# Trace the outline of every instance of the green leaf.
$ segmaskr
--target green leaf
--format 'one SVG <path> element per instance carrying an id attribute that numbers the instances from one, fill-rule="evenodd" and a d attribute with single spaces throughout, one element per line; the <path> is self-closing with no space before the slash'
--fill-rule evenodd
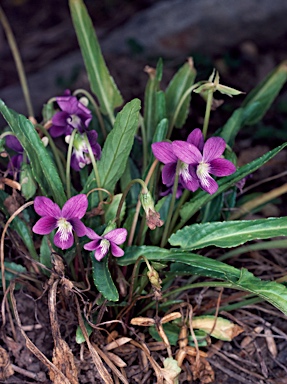
<path id="1" fill-rule="evenodd" d="M 183 96 L 188 89 L 193 85 L 196 75 L 196 71 L 193 65 L 192 59 L 189 59 L 188 62 L 183 65 L 174 76 L 168 86 L 166 90 L 166 104 L 167 116 L 172 125 L 177 128 L 181 128 L 185 122 L 188 114 L 191 97 L 190 95 L 186 98 L 176 116 L 175 115 L 179 104 Z"/>
<path id="2" fill-rule="evenodd" d="M 122 194 L 118 194 L 114 196 L 112 201 L 111 204 L 105 205 L 104 204 L 105 215 L 105 219 L 106 223 L 115 219 L 116 217 L 117 210 L 121 199 L 122 198 Z M 120 214 L 120 220 L 123 220 L 125 213 L 126 208 L 126 204 L 124 201 Z"/>
<path id="3" fill-rule="evenodd" d="M 27 200 L 31 198 L 35 195 L 37 188 L 37 186 L 33 178 L 30 164 L 22 163 L 21 166 L 20 178 L 21 190 L 22 195 L 27 199 Z"/>
<path id="4" fill-rule="evenodd" d="M 178 325 L 174 324 L 167 323 L 162 325 L 165 333 L 171 345 L 176 346 L 178 342 L 180 329 Z M 202 347 L 203 346 L 207 346 L 207 342 L 205 339 L 207 335 L 204 331 L 199 330 L 195 330 L 194 332 L 196 337 L 198 340 L 198 345 Z M 150 326 L 149 328 L 149 332 L 152 337 L 157 341 L 162 341 L 162 339 L 157 330 L 155 326 Z M 192 336 L 188 335 L 188 345 L 193 346 L 194 346 L 194 342 Z"/>
<path id="5" fill-rule="evenodd" d="M 48 245 L 48 236 L 43 236 L 43 237 L 40 248 L 40 262 L 45 266 L 50 269 L 52 269 L 51 255 L 51 251 Z M 47 275 L 51 275 L 50 274 L 47 270 L 43 269 L 43 273 Z"/>
<path id="6" fill-rule="evenodd" d="M 81 344 L 86 341 L 81 329 L 80 326 L 78 326 L 76 332 L 76 342 L 77 344 Z M 84 321 L 84 325 L 86 329 L 88 336 L 92 335 L 93 329 L 85 319 Z"/>
<path id="7" fill-rule="evenodd" d="M 271 281 L 264 281 L 256 277 L 251 273 L 245 269 L 239 270 L 233 267 L 219 261 L 195 254 L 186 252 L 181 250 L 173 249 L 169 250 L 157 247 L 149 246 L 142 246 L 138 247 L 134 246 L 126 248 L 124 257 L 118 259 L 118 265 L 127 265 L 135 263 L 139 256 L 144 255 L 147 259 L 151 261 L 155 260 L 159 262 L 165 262 L 170 261 L 187 265 L 181 269 L 181 274 L 193 274 L 210 277 L 223 280 L 230 283 L 230 287 L 233 288 L 247 291 L 257 295 L 269 302 L 286 314 L 287 314 L 287 287 L 281 284 Z"/>
<path id="8" fill-rule="evenodd" d="M 240 275 L 240 271 L 233 267 L 218 261 L 203 256 L 177 249 L 172 249 L 170 250 L 154 246 L 134 246 L 125 248 L 125 255 L 117 260 L 119 265 L 127 265 L 134 264 L 137 260 L 139 256 L 144 255 L 149 261 L 166 262 L 174 262 L 186 264 L 193 267 L 193 274 L 211 277 L 224 280 L 230 279 L 235 280 L 239 279 Z"/>
<path id="9" fill-rule="evenodd" d="M 216 196 L 213 200 L 208 202 L 202 209 L 200 215 L 200 220 L 197 220 L 203 223 L 210 222 L 214 221 L 219 220 L 221 216 L 221 212 L 224 204 L 224 195 L 223 193 L 221 194 Z"/>
<path id="10" fill-rule="evenodd" d="M 32 123 L 22 115 L 18 114 L 6 106 L 2 100 L 0 100 L 0 110 L 3 116 L 18 139 L 23 147 L 30 161 L 31 166 L 34 178 L 41 188 L 42 192 L 46 196 L 52 196 L 56 203 L 61 206 L 65 203 L 66 199 L 62 183 L 54 163 L 39 137 Z"/>
<path id="11" fill-rule="evenodd" d="M 5 275 L 6 287 L 9 285 L 10 281 L 17 277 L 18 274 L 21 273 L 26 273 L 26 268 L 21 265 L 17 264 L 13 262 L 4 262 L 5 270 Z M 2 287 L 2 274 L 0 274 L 0 287 Z M 20 285 L 18 284 L 17 283 L 15 289 L 20 289 Z"/>
<path id="12" fill-rule="evenodd" d="M 121 95 L 115 84 L 113 79 L 110 75 L 101 52 L 100 46 L 91 20 L 89 16 L 86 8 L 82 0 L 69 0 L 69 2 L 72 19 L 86 68 L 88 75 L 91 89 L 99 100 L 101 111 L 111 117 L 115 108 L 123 104 L 123 100 Z"/>
<path id="13" fill-rule="evenodd" d="M 18 233 L 19 237 L 20 237 L 27 248 L 31 256 L 34 260 L 38 260 L 39 258 L 35 248 L 30 227 L 22 220 L 18 217 L 15 217 L 11 223 L 10 222 L 10 227 Z M 0 191 L 0 207 L 1 209 L 4 213 L 7 219 L 11 216 L 5 207 L 5 200 L 10 197 L 9 196 L 8 194 L 1 190 Z"/>
<path id="14" fill-rule="evenodd" d="M 253 111 L 248 117 L 245 121 L 245 124 L 252 125 L 258 122 L 264 115 L 271 105 L 285 83 L 287 79 L 287 61 L 284 61 L 270 73 L 268 75 L 260 84 L 251 91 L 242 103 L 242 107 L 245 109 L 251 106 L 256 106 Z"/>
<path id="15" fill-rule="evenodd" d="M 169 243 L 173 246 L 179 246 L 184 249 L 194 250 L 203 248 L 212 245 L 223 248 L 235 247 L 255 239 L 266 239 L 278 236 L 287 236 L 287 217 L 282 217 L 280 218 L 271 218 L 255 220 L 248 220 L 232 221 L 218 222 L 199 224 L 195 224 L 187 226 L 173 234 L 169 239 Z"/>
<path id="16" fill-rule="evenodd" d="M 161 90 L 156 93 L 156 121 L 159 122 L 163 119 L 166 118 L 166 102 L 165 93 Z"/>
<path id="17" fill-rule="evenodd" d="M 156 70 L 152 69 L 154 68 L 147 67 L 146 72 L 148 73 L 149 77 L 145 90 L 144 103 L 144 124 L 146 132 L 147 139 L 147 143 L 150 144 L 156 127 L 158 123 L 157 118 L 157 96 L 159 89 L 162 72 L 162 60 L 160 59 L 157 64 Z"/>
<path id="18" fill-rule="evenodd" d="M 165 118 L 158 123 L 158 124 L 156 128 L 154 136 L 152 141 L 153 143 L 162 141 L 165 139 L 168 129 L 168 120 Z"/>
<path id="19" fill-rule="evenodd" d="M 231 187 L 237 182 L 249 174 L 253 173 L 260 167 L 272 158 L 278 153 L 285 147 L 286 147 L 287 143 L 284 144 L 268 152 L 261 157 L 241 167 L 233 174 L 229 176 L 222 178 L 218 181 L 218 188 L 217 192 L 211 195 L 204 191 L 197 191 L 193 196 L 192 200 L 183 205 L 180 211 L 181 221 L 178 227 L 181 228 L 199 209 L 217 196 Z"/>
<path id="20" fill-rule="evenodd" d="M 120 179 L 125 170 L 126 164 L 134 141 L 134 137 L 138 126 L 140 104 L 140 100 L 135 99 L 125 105 L 121 112 L 117 115 L 114 127 L 107 137 L 102 153 L 101 160 L 97 162 L 98 166 L 98 170 L 101 182 L 101 187 L 107 189 L 112 193 L 118 180 Z M 85 186 L 83 193 L 87 193 L 92 188 L 96 187 L 95 178 L 93 173 L 91 173 Z"/>
<path id="21" fill-rule="evenodd" d="M 119 301 L 119 295 L 116 287 L 113 282 L 110 272 L 108 268 L 108 258 L 107 256 L 100 262 L 96 260 L 93 253 L 91 253 L 91 256 L 93 268 L 93 277 L 94 283 L 98 290 L 107 300 L 112 301 Z"/>

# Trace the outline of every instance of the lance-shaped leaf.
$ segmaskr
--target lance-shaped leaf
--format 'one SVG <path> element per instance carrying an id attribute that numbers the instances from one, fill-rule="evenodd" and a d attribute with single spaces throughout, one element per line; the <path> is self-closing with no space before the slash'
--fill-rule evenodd
<path id="1" fill-rule="evenodd" d="M 40 187 L 44 195 L 53 197 L 54 201 L 59 205 L 63 205 L 66 199 L 62 183 L 54 163 L 43 143 L 40 139 L 33 125 L 25 116 L 18 114 L 14 111 L 6 106 L 2 100 L 0 100 L 0 110 L 3 116 L 9 125 L 12 131 L 20 142 L 30 162 L 34 178 Z"/>
<path id="2" fill-rule="evenodd" d="M 114 108 L 119 106 L 124 102 L 119 91 L 115 84 L 113 79 L 110 75 L 101 52 L 101 50 L 93 25 L 86 8 L 82 0 L 70 0 L 69 2 L 72 19 L 86 68 L 88 75 L 91 89 L 97 97 L 99 101 L 102 113 L 112 116 Z"/>
<path id="3" fill-rule="evenodd" d="M 243 102 L 241 107 L 245 109 L 245 108 L 249 107 L 254 106 L 253 113 L 251 113 L 245 121 L 245 125 L 252 125 L 256 123 L 261 120 L 264 115 L 271 105 L 281 89 L 287 80 L 287 61 L 284 61 L 270 73 L 268 75 L 261 83 L 250 92 Z"/>
<path id="4" fill-rule="evenodd" d="M 10 227 L 18 233 L 19 237 L 20 237 L 27 248 L 30 254 L 33 259 L 38 260 L 39 258 L 35 248 L 35 244 L 34 243 L 30 226 L 29 226 L 22 220 L 18 217 L 16 216 L 10 224 Z M 7 211 L 5 201 L 10 196 L 5 192 L 1 190 L 0 191 L 0 208 L 1 210 L 5 215 L 7 219 L 11 216 L 9 212 Z"/>
<path id="5" fill-rule="evenodd" d="M 125 105 L 121 112 L 117 115 L 114 127 L 107 137 L 102 152 L 101 160 L 98 163 L 98 170 L 101 183 L 101 187 L 113 192 L 117 182 L 121 177 L 125 170 L 126 164 L 134 141 L 134 137 L 138 126 L 140 105 L 140 100 L 135 99 Z M 95 178 L 93 173 L 90 174 L 84 189 L 84 193 L 87 193 L 92 188 L 96 187 Z"/>
<path id="6" fill-rule="evenodd" d="M 119 295 L 116 287 L 113 282 L 110 272 L 108 268 L 108 257 L 105 257 L 101 262 L 97 261 L 91 252 L 91 256 L 93 268 L 93 279 L 95 285 L 99 291 L 107 300 L 112 301 L 119 301 Z"/>
<path id="7" fill-rule="evenodd" d="M 162 60 L 159 60 L 156 69 L 150 67 L 146 67 L 145 70 L 149 76 L 149 78 L 145 89 L 144 104 L 144 124 L 147 138 L 147 142 L 150 146 L 158 121 L 158 114 L 159 116 L 161 111 L 157 112 L 157 108 L 162 109 L 162 105 L 157 106 L 158 98 L 158 93 L 161 79 L 162 75 Z"/>
<path id="8" fill-rule="evenodd" d="M 185 227 L 174 234 L 170 237 L 169 242 L 172 246 L 179 246 L 184 249 L 193 250 L 203 248 L 212 245 L 223 248 L 235 247 L 255 239 L 266 239 L 278 236 L 287 236 L 287 217 L 282 217 L 278 218 L 273 218 L 254 220 L 245 220 L 207 223 L 201 224 L 195 224 Z"/>
<path id="9" fill-rule="evenodd" d="M 271 281 L 264 281 L 256 277 L 251 273 L 245 269 L 240 270 L 222 262 L 199 255 L 176 249 L 169 250 L 157 247 L 149 246 L 134 246 L 126 248 L 124 257 L 118 259 L 118 265 L 127 265 L 135 263 L 139 256 L 145 256 L 149 261 L 165 262 L 169 261 L 174 262 L 178 265 L 185 264 L 179 273 L 183 274 L 194 274 L 223 280 L 229 283 L 231 288 L 248 291 L 257 295 L 269 302 L 286 314 L 287 314 L 287 287 L 281 284 Z"/>
<path id="10" fill-rule="evenodd" d="M 178 229 L 182 227 L 200 208 L 217 196 L 231 187 L 237 182 L 246 176 L 254 172 L 278 153 L 285 147 L 286 147 L 287 143 L 284 144 L 268 152 L 261 157 L 239 168 L 235 173 L 230 176 L 224 177 L 218 181 L 218 189 L 215 194 L 210 195 L 203 191 L 199 191 L 194 194 L 192 200 L 183 205 L 180 211 L 181 221 L 178 226 Z"/>
<path id="11" fill-rule="evenodd" d="M 193 65 L 193 60 L 189 58 L 188 62 L 183 65 L 174 76 L 168 86 L 166 90 L 166 104 L 167 116 L 170 122 L 170 126 L 174 126 L 177 128 L 181 128 L 185 122 L 187 117 L 191 98 L 190 94 L 182 101 L 186 91 L 193 85 L 196 75 L 196 71 Z M 181 107 L 177 109 L 181 102 L 182 102 Z"/>

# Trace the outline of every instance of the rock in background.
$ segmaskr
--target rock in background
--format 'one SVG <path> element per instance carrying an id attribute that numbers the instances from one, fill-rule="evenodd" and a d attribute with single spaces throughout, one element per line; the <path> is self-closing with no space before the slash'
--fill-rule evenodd
<path id="1" fill-rule="evenodd" d="M 251 42 L 255 48 L 274 43 L 275 46 L 278 39 L 287 35 L 287 2 L 282 0 L 166 0 L 156 3 L 132 15 L 122 23 L 109 28 L 100 28 L 95 25 L 104 54 L 111 68 L 112 74 L 122 72 L 126 77 L 131 75 L 131 83 L 141 76 L 145 79 L 145 75 L 133 75 L 127 60 L 139 63 L 141 69 L 145 68 L 143 63 L 150 64 L 147 58 L 157 58 L 161 56 L 174 59 L 179 63 L 183 63 L 187 56 L 197 53 L 209 55 L 221 55 L 227 49 L 243 42 Z M 75 45 L 75 50 L 70 53 L 66 53 L 43 67 L 38 68 L 38 73 L 29 74 L 28 79 L 32 99 L 36 113 L 40 112 L 42 104 L 50 97 L 61 94 L 65 86 L 57 80 L 73 78 L 73 72 L 82 71 L 83 65 L 80 53 Z M 0 89 L 0 97 L 11 107 L 21 113 L 27 113 L 19 84 Z M 85 75 L 80 75 L 77 86 L 85 86 Z M 40 31 L 38 36 L 39 40 L 44 32 Z M 67 38 L 70 42 L 71 28 L 69 33 Z M 122 67 L 122 61 L 128 63 Z M 136 87 L 136 82 L 130 85 Z M 54 35 L 59 40 L 58 34 Z M 26 47 L 21 47 L 24 52 Z M 65 17 L 69 19 L 69 13 Z M 65 35 L 61 41 L 65 41 Z M 54 49 L 52 43 L 50 49 Z M 269 68 L 274 64 L 270 63 Z"/>

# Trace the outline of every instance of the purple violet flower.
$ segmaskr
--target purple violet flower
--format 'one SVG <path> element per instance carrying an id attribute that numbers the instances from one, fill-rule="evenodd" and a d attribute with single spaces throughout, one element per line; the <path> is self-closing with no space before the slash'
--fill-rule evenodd
<path id="1" fill-rule="evenodd" d="M 236 171 L 235 165 L 229 160 L 221 158 L 226 146 L 224 139 L 217 137 L 210 137 L 203 146 L 203 136 L 200 130 L 195 129 L 189 136 L 189 142 L 179 141 L 173 141 L 172 146 L 173 152 L 180 160 L 189 165 L 189 171 L 193 174 L 195 173 L 198 179 L 199 184 L 201 188 L 210 194 L 214 194 L 218 188 L 216 181 L 210 176 L 210 174 L 221 177 L 230 175 Z"/>
<path id="2" fill-rule="evenodd" d="M 152 150 L 155 157 L 160 161 L 165 164 L 162 171 L 162 181 L 166 186 L 171 187 L 175 181 L 176 168 L 179 157 L 174 153 L 172 143 L 168 142 L 158 142 L 152 144 Z M 197 177 L 193 168 L 190 169 L 189 165 L 185 162 L 181 162 L 179 172 L 179 182 L 183 187 L 192 191 L 196 191 L 199 187 L 199 183 Z"/>
<path id="3" fill-rule="evenodd" d="M 80 133 L 84 133 L 89 125 L 92 118 L 92 114 L 90 110 L 74 96 L 71 96 L 70 90 L 66 90 L 63 96 L 57 97 L 56 100 L 60 108 L 60 111 L 56 112 L 52 119 L 52 125 L 49 131 L 52 137 L 58 137 L 62 135 L 70 135 L 74 129 L 77 129 Z"/>
<path id="4" fill-rule="evenodd" d="M 71 166 L 74 170 L 79 171 L 86 165 L 91 163 L 90 155 L 89 157 L 88 152 L 88 148 L 85 136 L 80 134 L 76 134 L 74 138 L 73 147 L 74 147 L 73 152 L 71 158 Z M 95 157 L 95 159 L 99 160 L 101 156 L 101 148 L 97 141 L 98 135 L 96 131 L 87 131 L 87 137 L 89 141 L 92 151 Z M 70 136 L 66 136 L 66 141 L 69 141 Z"/>
<path id="5" fill-rule="evenodd" d="M 11 157 L 7 168 L 9 172 L 10 173 L 14 173 L 12 172 L 16 170 L 20 171 L 21 165 L 23 161 L 23 154 L 24 150 L 18 139 L 14 136 L 13 135 L 10 135 L 6 136 L 6 146 L 14 151 L 18 153 L 18 154 Z"/>
<path id="6" fill-rule="evenodd" d="M 42 216 L 32 228 L 32 232 L 42 235 L 46 235 L 50 233 L 55 229 L 58 228 L 58 229 L 54 237 L 54 244 L 61 249 L 68 249 L 73 245 L 74 239 L 72 231 L 74 230 L 79 237 L 86 235 L 87 229 L 80 219 L 85 215 L 88 205 L 87 195 L 83 194 L 79 194 L 71 198 L 66 202 L 61 210 L 58 205 L 48 198 L 43 196 L 34 198 L 34 209 L 38 215 Z"/>
<path id="7" fill-rule="evenodd" d="M 117 246 L 125 242 L 127 235 L 127 230 L 123 228 L 114 229 L 105 234 L 101 236 L 97 235 L 92 229 L 88 228 L 86 234 L 92 241 L 84 245 L 84 249 L 91 251 L 95 251 L 94 255 L 97 261 L 99 261 L 107 255 L 110 249 L 113 256 L 120 257 L 124 255 L 124 251 Z"/>

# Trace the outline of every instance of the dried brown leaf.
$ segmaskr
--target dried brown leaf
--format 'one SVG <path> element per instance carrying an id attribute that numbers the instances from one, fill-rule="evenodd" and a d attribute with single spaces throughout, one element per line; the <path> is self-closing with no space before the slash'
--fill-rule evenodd
<path id="1" fill-rule="evenodd" d="M 111 352 L 107 352 L 107 355 L 111 361 L 113 361 L 114 364 L 119 367 L 126 367 L 127 365 L 120 357 L 115 354 Z"/>
<path id="2" fill-rule="evenodd" d="M 59 326 L 57 313 L 56 308 L 56 296 L 59 280 L 55 280 L 49 290 L 49 300 L 48 302 L 50 318 L 52 334 L 54 342 L 53 357 L 53 362 L 56 367 L 67 377 L 71 384 L 78 384 L 78 374 L 77 369 L 75 365 L 73 353 L 65 341 L 61 337 Z M 54 384 L 62 384 L 61 377 L 54 373 L 54 371 L 50 370 L 49 375 Z"/>
<path id="3" fill-rule="evenodd" d="M 151 326 L 155 324 L 155 320 L 151 318 L 145 317 L 136 317 L 138 318 L 133 318 L 130 323 L 133 325 L 144 326 Z"/>
<path id="4" fill-rule="evenodd" d="M 106 345 L 105 348 L 108 351 L 119 347 L 127 343 L 132 339 L 127 337 L 126 337 L 122 337 L 120 338 L 115 340 Z"/>
<path id="5" fill-rule="evenodd" d="M 63 339 L 59 339 L 56 344 L 53 350 L 53 356 L 52 360 L 54 364 L 67 378 L 71 384 L 78 384 L 78 374 L 77 369 L 75 365 L 74 358 L 73 354 L 67 343 Z M 62 379 L 57 374 L 56 376 L 52 370 L 49 374 L 51 379 L 54 384 L 62 384 Z"/>
<path id="6" fill-rule="evenodd" d="M 7 352 L 4 348 L 0 347 L 0 378 L 1 382 L 2 380 L 4 381 L 14 374 L 14 371 L 11 365 L 8 353 Z"/>
<path id="7" fill-rule="evenodd" d="M 182 317 L 182 316 L 180 312 L 175 312 L 171 313 L 165 316 L 161 319 L 161 323 L 163 324 L 174 320 Z"/>
<path id="8" fill-rule="evenodd" d="M 196 362 L 196 358 L 188 355 L 187 354 L 186 358 L 189 362 L 191 366 L 191 370 L 193 374 L 193 378 L 194 380 L 198 380 L 199 379 L 201 384 L 206 384 L 213 383 L 215 378 L 215 375 L 213 370 L 211 366 L 208 361 L 204 358 L 200 358 L 200 360 Z"/>
<path id="9" fill-rule="evenodd" d="M 277 357 L 278 352 L 276 344 L 274 338 L 270 329 L 265 329 L 264 334 L 265 332 L 266 337 L 266 341 L 268 349 L 272 356 L 275 358 Z"/>

